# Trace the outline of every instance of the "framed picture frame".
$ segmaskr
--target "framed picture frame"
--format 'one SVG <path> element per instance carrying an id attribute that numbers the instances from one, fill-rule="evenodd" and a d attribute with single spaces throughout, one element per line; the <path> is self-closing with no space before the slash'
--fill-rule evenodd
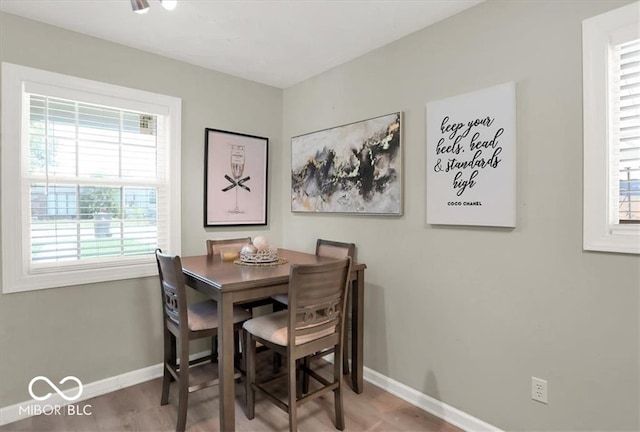
<path id="1" fill-rule="evenodd" d="M 204 211 L 204 226 L 267 225 L 268 156 L 268 138 L 241 133 L 205 128 Z"/>
<path id="2" fill-rule="evenodd" d="M 503 227 L 512 228 L 516 226 L 517 207 L 516 194 L 517 167 L 516 146 L 516 82 L 508 82 L 502 84 L 429 102 L 426 107 L 426 161 L 427 165 L 426 186 L 426 223 L 437 225 L 457 225 Z"/>
<path id="3" fill-rule="evenodd" d="M 293 137 L 291 141 L 291 212 L 320 213 L 335 213 L 369 215 L 402 216 L 403 207 L 402 112 L 395 112 L 385 115 L 332 128 Z"/>

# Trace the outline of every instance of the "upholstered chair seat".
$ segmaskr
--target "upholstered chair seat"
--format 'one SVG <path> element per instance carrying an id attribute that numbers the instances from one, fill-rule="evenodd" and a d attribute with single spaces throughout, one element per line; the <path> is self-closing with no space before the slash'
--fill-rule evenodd
<path id="1" fill-rule="evenodd" d="M 211 329 L 216 329 L 218 326 L 218 311 L 216 302 L 211 300 L 190 304 L 187 309 L 188 325 L 190 331 L 197 331 Z M 251 318 L 251 313 L 241 307 L 234 307 L 233 320 L 234 324 L 242 322 Z"/>
<path id="2" fill-rule="evenodd" d="M 245 330 L 257 337 L 281 346 L 288 346 L 288 312 L 287 310 L 261 316 L 248 321 L 244 326 Z M 335 329 L 331 326 L 330 328 L 296 337 L 296 345 L 304 344 L 334 333 Z"/>

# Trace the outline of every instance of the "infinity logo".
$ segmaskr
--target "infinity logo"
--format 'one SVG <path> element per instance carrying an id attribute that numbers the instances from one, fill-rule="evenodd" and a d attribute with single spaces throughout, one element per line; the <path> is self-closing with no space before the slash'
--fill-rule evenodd
<path id="1" fill-rule="evenodd" d="M 79 389 L 77 395 L 70 397 L 66 396 L 53 382 L 46 377 L 42 376 L 36 376 L 30 381 L 28 389 L 29 393 L 33 399 L 40 401 L 48 399 L 53 393 L 50 392 L 43 396 L 38 396 L 33 393 L 33 386 L 36 381 L 44 381 L 64 399 L 68 401 L 73 401 L 78 399 L 81 395 L 83 391 L 83 386 L 80 380 L 76 377 L 72 376 L 68 376 L 62 379 L 58 384 L 63 384 L 69 380 L 74 381 L 78 384 Z"/>

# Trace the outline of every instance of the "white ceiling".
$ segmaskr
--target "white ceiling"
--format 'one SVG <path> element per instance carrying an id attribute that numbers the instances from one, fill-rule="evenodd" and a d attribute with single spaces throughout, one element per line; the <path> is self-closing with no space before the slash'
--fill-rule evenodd
<path id="1" fill-rule="evenodd" d="M 175 11 L 166 11 L 157 0 L 148 0 L 151 9 L 145 14 L 133 14 L 129 0 L 0 0 L 0 10 L 74 31 L 280 88 L 286 88 L 475 5 L 482 0 L 284 0 L 277 1 L 267 0 L 179 0 Z"/>

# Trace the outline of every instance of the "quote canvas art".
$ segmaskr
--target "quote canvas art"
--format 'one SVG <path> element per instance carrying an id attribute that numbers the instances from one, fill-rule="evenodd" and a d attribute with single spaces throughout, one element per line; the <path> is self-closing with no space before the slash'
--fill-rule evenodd
<path id="1" fill-rule="evenodd" d="M 438 224 L 514 227 L 516 220 L 516 103 L 515 82 L 510 82 L 496 86 L 427 103 L 426 125 L 427 183 L 427 224 Z"/>
<path id="2" fill-rule="evenodd" d="M 402 177 L 401 112 L 395 112 L 390 114 L 329 129 L 298 136 L 292 138 L 291 207 L 294 212 L 340 213 L 386 215 L 402 215 Z"/>

